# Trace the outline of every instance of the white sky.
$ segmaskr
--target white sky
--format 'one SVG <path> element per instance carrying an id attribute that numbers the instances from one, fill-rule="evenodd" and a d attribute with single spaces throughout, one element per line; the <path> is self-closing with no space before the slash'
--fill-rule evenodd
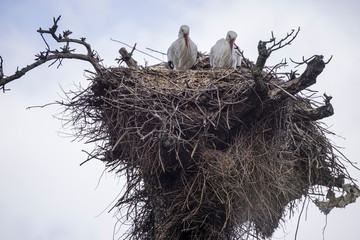
<path id="1" fill-rule="evenodd" d="M 322 54 L 326 57 L 335 56 L 318 78 L 318 83 L 311 88 L 333 96 L 334 115 L 325 121 L 341 138 L 332 138 L 337 145 L 344 147 L 343 152 L 351 161 L 358 162 L 358 143 L 360 110 L 357 105 L 360 86 L 357 68 L 360 61 L 359 38 L 360 2 L 354 0 L 312 1 L 308 0 L 298 1 L 205 1 L 200 0 L 184 1 L 151 1 L 28 0 L 1 0 L 0 5 L 0 55 L 4 58 L 5 75 L 13 74 L 17 66 L 22 67 L 33 62 L 35 54 L 46 48 L 37 30 L 40 26 L 45 29 L 52 26 L 52 17 L 62 15 L 59 25 L 59 31 L 71 29 L 75 38 L 84 37 L 101 56 L 106 66 L 114 66 L 120 44 L 110 41 L 110 37 L 131 44 L 136 43 L 142 51 L 147 47 L 165 52 L 170 44 L 176 39 L 180 25 L 185 24 L 190 26 L 190 36 L 202 52 L 209 52 L 210 47 L 230 29 L 238 33 L 237 43 L 249 59 L 255 60 L 257 56 L 257 41 L 268 39 L 272 30 L 279 39 L 293 28 L 301 27 L 301 32 L 292 45 L 273 54 L 269 60 L 269 64 L 278 62 L 283 58 L 291 58 L 300 60 L 302 56 L 308 57 L 314 54 Z M 44 109 L 25 110 L 29 106 L 40 105 L 60 99 L 61 92 L 60 85 L 65 89 L 72 89 L 74 83 L 88 84 L 83 69 L 92 70 L 91 65 L 74 60 L 65 60 L 61 68 L 42 66 L 6 86 L 12 90 L 0 96 L 0 239 L 28 240 L 59 239 L 112 239 L 115 220 L 112 213 L 107 213 L 108 206 L 115 199 L 122 187 L 117 177 L 110 173 L 105 174 L 96 188 L 99 179 L 104 169 L 104 164 L 94 161 L 78 166 L 87 156 L 81 151 L 92 147 L 61 136 L 61 122 L 53 117 L 62 110 L 57 107 L 51 106 Z M 328 217 L 325 235 L 326 240 L 359 239 L 358 217 L 360 213 L 360 205 L 358 202 L 343 209 L 334 209 Z M 325 224 L 325 217 L 310 203 L 306 220 L 303 214 L 297 239 L 323 239 L 322 230 Z M 297 216 L 287 226 L 285 233 L 280 228 L 276 233 L 276 239 L 294 239 Z M 157 63 L 147 56 L 136 53 L 135 59 L 143 64 L 145 58 L 150 64 Z M 360 180 L 360 173 L 350 168 L 353 177 Z M 58 46 L 49 39 L 52 47 Z"/>

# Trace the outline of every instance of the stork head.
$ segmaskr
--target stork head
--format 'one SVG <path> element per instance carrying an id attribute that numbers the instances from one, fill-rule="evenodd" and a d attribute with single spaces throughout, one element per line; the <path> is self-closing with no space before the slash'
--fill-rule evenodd
<path id="1" fill-rule="evenodd" d="M 230 45 L 230 49 L 232 50 L 233 48 L 234 42 L 237 37 L 237 36 L 236 32 L 232 31 L 229 31 L 226 36 L 226 40 L 228 41 Z"/>
<path id="2" fill-rule="evenodd" d="M 184 38 L 186 43 L 187 48 L 189 48 L 189 43 L 188 38 L 190 29 L 187 25 L 183 25 L 180 27 L 179 34 L 179 38 Z"/>

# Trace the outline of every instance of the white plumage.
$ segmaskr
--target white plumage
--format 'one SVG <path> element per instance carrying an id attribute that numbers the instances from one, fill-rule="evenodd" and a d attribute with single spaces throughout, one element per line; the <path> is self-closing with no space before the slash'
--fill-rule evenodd
<path id="1" fill-rule="evenodd" d="M 191 68 L 195 64 L 197 56 L 197 47 L 194 42 L 190 39 L 189 34 L 190 28 L 186 25 L 182 25 L 179 30 L 178 39 L 172 43 L 167 52 L 168 62 L 170 68 L 177 70 L 187 70 Z"/>
<path id="2" fill-rule="evenodd" d="M 211 48 L 210 53 L 210 63 L 211 67 L 216 68 L 232 68 L 234 69 L 241 66 L 241 56 L 239 52 L 235 49 L 234 48 L 234 42 L 237 36 L 237 34 L 233 31 L 229 31 L 226 36 L 226 39 L 223 38 L 217 41 L 215 45 Z"/>

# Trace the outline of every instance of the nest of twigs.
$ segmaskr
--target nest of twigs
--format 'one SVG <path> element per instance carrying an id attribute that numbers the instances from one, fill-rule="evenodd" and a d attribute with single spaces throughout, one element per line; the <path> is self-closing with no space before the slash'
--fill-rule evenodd
<path id="1" fill-rule="evenodd" d="M 71 122 L 75 128 L 78 137 L 84 137 L 89 142 L 98 141 L 98 146 L 88 156 L 105 162 L 108 169 L 126 175 L 126 189 L 114 207 L 128 210 L 121 220 L 133 219 L 133 226 L 126 236 L 131 239 L 240 239 L 252 236 L 259 238 L 270 237 L 288 209 L 295 205 L 295 200 L 314 194 L 314 198 L 328 189 L 341 189 L 346 179 L 351 179 L 326 136 L 327 131 L 320 122 L 304 118 L 298 109 L 313 108 L 314 101 L 309 97 L 298 95 L 269 103 L 257 96 L 251 71 L 246 67 L 236 70 L 208 70 L 206 62 L 196 70 L 184 71 L 174 71 L 159 67 L 151 67 L 134 69 L 121 67 L 108 69 L 94 76 L 89 87 L 78 91 L 74 97 L 69 95 L 68 108 Z M 267 88 L 272 89 L 283 81 L 264 71 L 263 76 Z"/>

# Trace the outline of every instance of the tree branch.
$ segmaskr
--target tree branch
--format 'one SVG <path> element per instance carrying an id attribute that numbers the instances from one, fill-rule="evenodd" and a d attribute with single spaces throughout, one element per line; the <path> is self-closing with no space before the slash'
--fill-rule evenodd
<path id="1" fill-rule="evenodd" d="M 117 60 L 120 64 L 122 60 L 123 61 L 127 64 L 128 67 L 133 68 L 138 68 L 137 63 L 132 57 L 133 51 L 135 50 L 136 46 L 136 44 L 135 44 L 131 52 L 129 54 L 127 51 L 123 46 L 119 51 L 121 58 L 119 59 L 114 59 Z"/>
<path id="2" fill-rule="evenodd" d="M 0 79 L 2 79 L 4 75 L 3 72 L 3 60 L 1 56 L 0 57 Z"/>
<path id="3" fill-rule="evenodd" d="M 325 100 L 325 105 L 314 109 L 302 109 L 296 110 L 296 113 L 309 119 L 310 120 L 314 121 L 322 119 L 333 115 L 334 114 L 334 110 L 332 105 L 329 101 L 333 98 L 330 96 L 326 96 L 328 95 L 324 94 Z"/>
<path id="4" fill-rule="evenodd" d="M 287 92 L 294 95 L 295 94 L 316 83 L 316 79 L 318 75 L 322 72 L 325 67 L 325 64 L 323 60 L 323 56 L 321 55 L 315 55 L 312 60 L 307 63 L 307 67 L 304 72 L 304 73 L 300 75 L 300 77 L 290 80 L 279 86 Z M 282 91 L 282 90 L 278 88 L 272 90 L 268 93 L 268 97 L 273 100 L 283 98 L 287 96 L 287 94 Z"/>
<path id="5" fill-rule="evenodd" d="M 85 61 L 89 61 L 88 57 L 87 56 L 82 54 L 62 53 L 58 53 L 55 55 L 50 55 L 45 59 L 39 60 L 29 65 L 28 65 L 20 70 L 18 70 L 12 75 L 4 78 L 0 78 L 0 87 L 2 87 L 6 84 L 14 80 L 21 78 L 26 73 L 35 68 L 41 65 L 46 62 L 53 60 L 66 59 L 76 59 Z"/>
<path id="6" fill-rule="evenodd" d="M 272 32 L 272 38 L 268 41 L 259 41 L 258 46 L 258 53 L 259 55 L 256 62 L 255 66 L 252 70 L 252 72 L 258 93 L 262 96 L 266 96 L 266 95 L 268 91 L 261 75 L 264 68 L 266 62 L 271 53 L 286 46 L 291 44 L 291 43 L 297 36 L 300 30 L 300 26 L 297 31 L 293 30 L 289 33 L 288 33 L 286 37 L 282 39 L 278 42 L 276 42 L 276 39 Z M 266 45 L 269 43 L 272 43 L 272 46 L 268 47 L 268 49 Z"/>
<path id="7" fill-rule="evenodd" d="M 266 42 L 260 41 L 259 40 L 258 47 L 258 51 L 259 55 L 256 62 L 255 66 L 252 71 L 257 90 L 260 94 L 260 95 L 264 95 L 267 93 L 267 89 L 265 84 L 262 79 L 261 74 L 265 65 L 267 58 L 270 56 L 271 52 L 266 47 Z"/>
<path id="8" fill-rule="evenodd" d="M 0 89 L 5 89 L 4 85 L 16 79 L 19 79 L 29 71 L 41 65 L 46 62 L 54 60 L 56 61 L 50 65 L 50 66 L 58 60 L 60 61 L 59 67 L 61 64 L 61 59 L 76 59 L 86 61 L 92 64 L 97 73 L 101 72 L 102 67 L 99 63 L 102 61 L 96 52 L 92 50 L 91 45 L 85 42 L 85 38 L 75 39 L 69 38 L 69 36 L 72 32 L 68 30 L 63 32 L 63 34 L 56 35 L 56 31 L 58 27 L 57 23 L 60 19 L 60 15 L 57 19 L 53 18 L 54 25 L 48 30 L 44 30 L 40 28 L 37 32 L 40 33 L 46 45 L 46 50 L 42 51 L 38 54 L 36 56 L 35 62 L 21 69 L 16 71 L 15 74 L 5 77 L 3 71 L 3 61 L 1 57 L 0 66 Z M 63 42 L 66 43 L 64 47 L 60 47 L 60 50 L 55 50 L 51 51 L 50 47 L 43 36 L 43 34 L 49 34 L 59 43 Z M 82 45 L 86 48 L 87 54 L 72 53 L 76 50 L 74 49 L 70 49 L 70 43 L 74 43 Z"/>

